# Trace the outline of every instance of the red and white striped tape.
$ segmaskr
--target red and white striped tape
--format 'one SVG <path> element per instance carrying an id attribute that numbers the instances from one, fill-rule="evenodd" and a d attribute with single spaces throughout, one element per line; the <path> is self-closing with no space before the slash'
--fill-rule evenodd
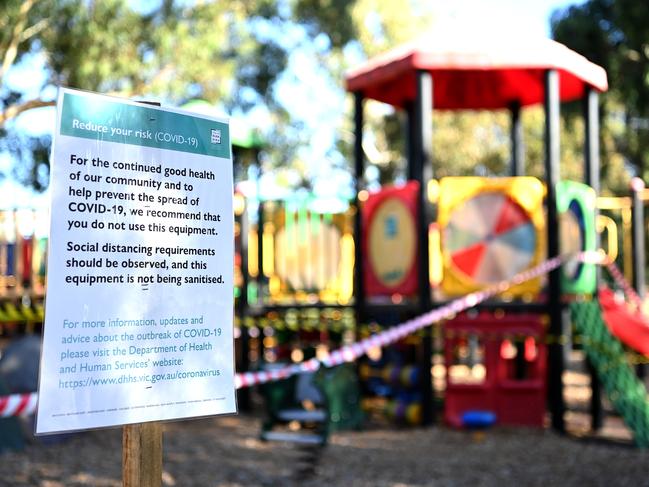
<path id="1" fill-rule="evenodd" d="M 272 370 L 238 373 L 235 377 L 235 387 L 239 389 L 284 379 L 303 372 L 314 372 L 322 366 L 331 367 L 347 362 L 353 362 L 374 347 L 383 347 L 396 342 L 417 331 L 473 307 L 489 298 L 505 291 L 511 287 L 543 275 L 560 266 L 566 256 L 557 256 L 515 276 L 508 282 L 504 281 L 488 287 L 483 290 L 471 293 L 452 301 L 445 305 L 379 333 L 362 340 L 333 351 L 321 360 L 314 358 L 298 364 L 294 364 Z M 16 416 L 33 414 L 36 410 L 37 392 L 28 394 L 16 394 L 0 398 L 0 417 Z"/>
<path id="2" fill-rule="evenodd" d="M 38 394 L 35 392 L 32 393 L 20 394 L 14 394 L 6 396 L 0 396 L 0 417 L 27 416 L 35 413 L 37 404 Z"/>
<path id="3" fill-rule="evenodd" d="M 400 340 L 408 335 L 474 306 L 497 294 L 501 293 L 513 286 L 542 275 L 560 266 L 565 257 L 555 257 L 517 275 L 513 277 L 511 281 L 498 283 L 483 290 L 472 293 L 457 299 L 441 307 L 367 338 L 333 351 L 320 360 L 314 359 L 298 364 L 291 365 L 275 370 L 252 372 L 237 374 L 236 380 L 237 388 L 247 387 L 262 384 L 303 372 L 317 370 L 320 366 L 331 367 L 347 362 L 353 362 L 373 347 L 383 347 Z"/>
<path id="4" fill-rule="evenodd" d="M 604 261 L 607 269 L 617 284 L 622 288 L 623 292 L 638 310 L 642 310 L 642 299 L 628 282 L 622 273 L 612 260 L 608 259 Z"/>

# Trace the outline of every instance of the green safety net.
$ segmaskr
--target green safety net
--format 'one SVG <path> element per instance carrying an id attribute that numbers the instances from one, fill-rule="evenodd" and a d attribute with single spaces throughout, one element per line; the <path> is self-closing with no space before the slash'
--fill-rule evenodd
<path id="1" fill-rule="evenodd" d="M 644 384 L 639 380 L 627 359 L 624 348 L 620 341 L 611 334 L 604 322 L 598 302 L 594 300 L 586 302 L 576 302 L 571 304 L 572 319 L 578 332 L 582 335 L 584 349 L 589 359 L 595 368 L 609 399 L 626 424 L 633 433 L 636 444 L 642 448 L 649 448 L 649 402 Z"/>

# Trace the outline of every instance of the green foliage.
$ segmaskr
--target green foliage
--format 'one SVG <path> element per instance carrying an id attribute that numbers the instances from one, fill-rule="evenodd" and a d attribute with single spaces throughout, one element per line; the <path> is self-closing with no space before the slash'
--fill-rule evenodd
<path id="1" fill-rule="evenodd" d="M 508 115 L 504 112 L 441 112 L 433 115 L 433 162 L 435 177 L 474 175 L 491 176 L 498 175 L 506 175 L 508 170 L 509 152 L 508 139 L 509 141 Z"/>
<path id="2" fill-rule="evenodd" d="M 297 21 L 303 23 L 307 28 L 313 37 L 321 32 L 326 32 L 334 48 L 340 49 L 357 36 L 357 27 L 354 21 L 352 9 L 355 3 L 354 1 L 346 0 L 298 0 L 295 4 L 295 13 Z"/>
<path id="3" fill-rule="evenodd" d="M 191 4 L 163 1 L 151 11 L 141 12 L 125 0 L 43 0 L 39 1 L 4 1 L 0 7 L 0 59 L 4 60 L 0 76 L 0 102 L 3 108 L 0 125 L 6 132 L 0 143 L 1 148 L 12 153 L 19 162 L 15 176 L 39 190 L 46 186 L 47 178 L 43 181 L 43 169 L 47 170 L 47 157 L 41 157 L 44 140 L 32 140 L 14 130 L 10 121 L 26 110 L 54 104 L 54 100 L 41 92 L 37 97 L 9 90 L 2 76 L 14 65 L 18 65 L 30 54 L 38 54 L 44 61 L 47 78 L 43 86 L 67 86 L 131 98 L 156 99 L 166 104 L 179 105 L 192 98 L 202 98 L 228 112 L 237 109 L 245 111 L 262 102 L 281 115 L 281 108 L 274 103 L 272 85 L 285 68 L 287 57 L 285 50 L 271 39 L 260 39 L 252 25 L 256 22 L 283 22 L 274 2 L 263 0 L 251 2 L 244 0 L 224 2 L 216 1 Z"/>
<path id="4" fill-rule="evenodd" d="M 610 91 L 602 95 L 603 173 L 611 190 L 628 192 L 628 178 L 624 165 L 632 165 L 646 181 L 649 177 L 649 33 L 646 27 L 649 23 L 649 9 L 645 3 L 633 0 L 590 0 L 584 3 L 555 12 L 552 18 L 552 30 L 555 38 L 605 68 L 609 76 Z"/>
<path id="5" fill-rule="evenodd" d="M 272 130 L 263 159 L 267 168 L 281 167 L 282 178 L 306 186 L 310 185 L 309 165 L 297 148 L 309 146 L 313 136 L 278 101 L 274 83 L 285 74 L 292 50 L 309 45 L 318 66 L 330 84 L 342 90 L 345 71 L 358 63 L 418 36 L 433 25 L 434 7 L 420 0 L 209 0 L 193 2 L 162 0 L 144 12 L 126 0 L 6 0 L 0 3 L 0 104 L 0 150 L 10 151 L 19 162 L 15 174 L 24 182 L 42 190 L 47 184 L 47 140 L 31 139 L 16 132 L 11 121 L 23 111 L 53 104 L 52 91 L 43 90 L 37 95 L 9 90 L 3 76 L 9 69 L 36 54 L 43 60 L 47 76 L 43 87 L 62 85 L 133 98 L 154 99 L 170 105 L 181 105 L 189 99 L 201 98 L 229 113 L 240 113 L 262 105 L 268 108 Z M 630 159 L 649 172 L 649 130 L 632 129 L 630 120 L 649 117 L 646 61 L 649 51 L 643 28 L 649 21 L 647 13 L 630 0 L 591 0 L 554 17 L 553 24 L 556 37 L 608 69 L 612 81 L 621 77 L 620 85 L 605 97 L 602 149 L 606 182 L 614 192 L 628 188 L 626 165 Z M 506 175 L 510 171 L 509 115 L 505 112 L 434 113 L 434 176 L 465 174 Z M 405 172 L 404 114 L 377 103 L 367 103 L 365 148 L 368 160 L 379 168 L 381 182 L 389 182 Z M 583 124 L 568 108 L 561 128 L 562 178 L 582 179 Z M 543 142 L 544 118 L 540 107 L 522 110 L 526 164 L 529 175 L 543 175 Z M 336 146 L 331 149 L 330 161 L 352 167 L 352 101 L 350 95 L 339 111 Z M 609 116 L 623 108 L 627 124 Z"/>
<path id="6" fill-rule="evenodd" d="M 165 2 L 152 12 L 144 14 L 137 12 L 125 0 L 104 0 L 100 2 L 88 2 L 77 0 L 56 1 L 56 14 L 48 19 L 49 27 L 40 38 L 43 51 L 48 54 L 53 82 L 91 90 L 127 96 L 151 96 L 177 105 L 190 97 L 199 97 L 216 104 L 227 104 L 224 100 L 237 99 L 237 94 L 244 86 L 253 90 L 261 97 L 265 96 L 272 82 L 285 66 L 285 53 L 272 42 L 260 43 L 248 24 L 254 19 L 279 15 L 265 2 L 198 2 L 195 6 L 180 7 L 171 2 Z"/>

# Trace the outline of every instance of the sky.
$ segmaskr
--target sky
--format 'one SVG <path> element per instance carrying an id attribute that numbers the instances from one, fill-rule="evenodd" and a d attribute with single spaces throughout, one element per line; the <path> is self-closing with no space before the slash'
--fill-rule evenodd
<path id="1" fill-rule="evenodd" d="M 339 116 L 344 102 L 344 92 L 328 84 L 313 56 L 309 52 L 297 49 L 289 58 L 289 69 L 277 90 L 277 96 L 290 112 L 300 119 L 313 134 L 310 145 L 304 148 L 301 155 L 305 159 L 314 161 L 312 177 L 328 180 L 326 187 L 332 187 L 328 170 L 331 162 L 327 153 L 336 135 L 332 129 L 336 124 L 332 121 Z M 471 25 L 482 31 L 523 33 L 533 37 L 550 37 L 550 17 L 553 10 L 584 1 L 550 0 L 432 0 L 432 6 L 438 14 L 437 23 L 446 27 L 458 25 L 471 32 Z M 45 206 L 48 202 L 47 194 L 35 198 L 33 193 L 20 187 L 11 180 L 5 180 L 0 186 L 0 208 L 32 206 Z M 55 122 L 55 110 L 51 108 L 28 111 L 15 122 L 18 128 L 34 134 L 53 133 Z M 21 90 L 38 90 L 42 84 L 37 66 L 39 60 L 34 58 L 34 65 L 14 68 L 8 73 L 7 83 L 19 86 Z M 264 110 L 253 114 L 252 124 L 264 125 Z M 0 154 L 0 171 L 5 172 L 11 165 L 11 161 Z M 314 93 L 319 94 L 316 98 L 321 102 L 314 105 Z M 154 0 L 142 0 L 146 3 Z"/>
<path id="2" fill-rule="evenodd" d="M 583 0 L 568 1 L 563 0 L 434 0 L 433 5 L 440 4 L 440 11 L 450 18 L 454 18 L 465 22 L 472 19 L 488 26 L 493 24 L 494 30 L 506 29 L 521 30 L 531 36 L 541 36 L 550 37 L 550 16 L 554 10 L 571 5 L 583 3 Z"/>

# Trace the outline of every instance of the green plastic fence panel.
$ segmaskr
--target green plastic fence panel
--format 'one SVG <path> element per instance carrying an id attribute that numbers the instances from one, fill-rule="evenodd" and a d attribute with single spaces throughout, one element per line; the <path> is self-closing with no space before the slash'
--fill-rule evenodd
<path id="1" fill-rule="evenodd" d="M 556 190 L 557 198 L 557 209 L 560 215 L 561 229 L 561 252 L 596 251 L 596 232 L 595 215 L 596 195 L 594 190 L 589 186 L 581 183 L 570 181 L 562 181 L 557 184 Z M 561 271 L 561 284 L 563 292 L 569 294 L 593 294 L 596 289 L 596 273 L 595 264 L 589 263 L 581 263 L 573 260 L 563 264 Z"/>
<path id="2" fill-rule="evenodd" d="M 582 335 L 584 349 L 588 357 L 595 368 L 609 399 L 626 424 L 633 433 L 636 444 L 642 448 L 649 448 L 649 401 L 645 386 L 637 377 L 633 369 L 627 360 L 625 351 L 620 341 L 613 337 L 603 321 L 599 304 L 595 301 L 571 303 L 572 318 L 578 332 Z"/>

